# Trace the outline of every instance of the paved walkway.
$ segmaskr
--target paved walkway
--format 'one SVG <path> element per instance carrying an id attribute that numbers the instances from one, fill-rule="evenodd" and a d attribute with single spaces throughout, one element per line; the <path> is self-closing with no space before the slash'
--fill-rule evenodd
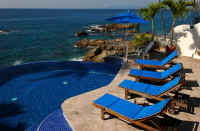
<path id="1" fill-rule="evenodd" d="M 104 130 L 109 131 L 139 131 L 140 129 L 124 121 L 120 120 L 116 118 L 105 120 L 104 121 L 100 119 L 100 110 L 96 108 L 92 105 L 93 100 L 94 100 L 106 93 L 110 93 L 119 97 L 124 98 L 124 90 L 118 87 L 118 84 L 125 79 L 135 79 L 133 78 L 128 76 L 129 71 L 131 67 L 136 67 L 136 66 L 132 60 L 126 68 L 122 68 L 115 78 L 110 84 L 106 86 L 90 92 L 77 96 L 71 98 L 66 100 L 62 105 L 62 109 L 64 113 L 67 117 L 76 131 L 100 131 Z M 196 131 L 200 130 L 200 127 L 198 126 L 198 122 L 200 122 L 200 108 L 198 108 L 200 104 L 200 86 L 199 88 L 200 80 L 200 61 L 184 57 L 180 57 L 177 61 L 179 62 L 183 62 L 183 64 L 186 70 L 186 78 L 191 85 L 187 86 L 189 87 L 181 92 L 188 94 L 192 97 L 191 102 L 196 104 L 196 108 L 194 110 L 194 114 L 192 114 L 181 112 L 180 114 L 173 116 L 181 120 L 183 120 L 180 128 L 181 130 Z M 194 128 L 195 124 L 197 128 Z"/>

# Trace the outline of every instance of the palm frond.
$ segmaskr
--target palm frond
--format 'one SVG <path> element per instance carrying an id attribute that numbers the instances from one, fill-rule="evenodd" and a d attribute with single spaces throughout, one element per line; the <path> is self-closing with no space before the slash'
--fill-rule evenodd
<path id="1" fill-rule="evenodd" d="M 186 1 L 185 5 L 186 3 L 186 6 L 191 6 L 194 10 L 196 13 L 197 9 L 198 11 L 199 5 L 193 1 Z"/>
<path id="2" fill-rule="evenodd" d="M 177 1 L 171 0 L 164 0 L 162 3 L 167 6 L 168 6 L 168 9 L 169 7 L 175 19 L 176 18 L 177 18 L 183 15 L 185 18 L 187 15 L 187 11 L 188 13 L 189 9 L 187 6 L 192 3 L 187 3 L 186 1 L 182 0 Z"/>
<path id="3" fill-rule="evenodd" d="M 163 8 L 166 9 L 167 8 L 163 3 L 159 3 L 156 2 L 152 3 L 151 3 L 148 8 L 141 8 L 138 12 L 138 14 L 144 18 L 144 19 L 149 20 L 155 19 L 154 18 L 155 16 L 158 11 Z"/>

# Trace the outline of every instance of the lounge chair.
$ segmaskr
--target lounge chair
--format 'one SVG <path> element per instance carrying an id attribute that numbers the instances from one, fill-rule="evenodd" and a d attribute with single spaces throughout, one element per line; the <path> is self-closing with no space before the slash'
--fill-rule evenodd
<path id="1" fill-rule="evenodd" d="M 125 80 L 120 83 L 119 86 L 120 87 L 125 89 L 125 99 L 129 99 L 128 98 L 129 93 L 133 93 L 146 98 L 154 99 L 159 100 L 159 101 L 165 99 L 161 97 L 167 95 L 171 92 L 179 90 L 182 86 L 182 84 L 180 80 L 182 78 L 179 76 L 177 77 L 176 77 L 172 80 L 161 86 L 158 86 L 144 83 L 130 80 Z"/>
<path id="2" fill-rule="evenodd" d="M 169 55 L 162 60 L 163 61 L 153 60 L 140 59 L 136 59 L 136 64 L 140 64 L 139 65 L 141 68 L 144 67 L 160 68 L 162 69 L 164 68 L 165 70 L 165 67 L 164 66 L 168 64 L 173 63 L 172 60 L 178 56 L 178 53 L 176 49 L 175 51 L 174 51 Z"/>
<path id="3" fill-rule="evenodd" d="M 101 109 L 101 119 L 104 120 L 104 116 L 105 112 L 106 112 L 113 115 L 118 117 L 121 119 L 125 120 L 142 128 L 151 131 L 159 131 L 161 127 L 156 124 L 152 121 L 152 118 L 156 116 L 160 116 L 166 111 L 168 102 L 169 104 L 170 99 L 168 98 L 161 101 L 155 104 L 148 106 L 137 105 L 137 104 L 122 99 L 117 97 L 110 94 L 105 94 L 105 95 L 101 97 L 94 101 L 94 103 L 93 103 L 96 107 Z M 151 123 L 155 125 L 155 127 L 153 127 L 144 123 L 144 121 L 148 121 L 153 122 Z"/>
<path id="4" fill-rule="evenodd" d="M 146 79 L 157 81 L 166 81 L 166 79 L 171 77 L 172 75 L 180 73 L 182 79 L 184 79 L 183 73 L 182 70 L 183 70 L 182 65 L 183 64 L 180 63 L 176 64 L 166 70 L 165 70 L 162 72 L 152 71 L 146 70 L 136 69 L 132 68 L 130 71 L 129 75 L 132 76 L 136 77 L 136 79 Z M 137 81 L 139 80 L 135 80 Z"/>

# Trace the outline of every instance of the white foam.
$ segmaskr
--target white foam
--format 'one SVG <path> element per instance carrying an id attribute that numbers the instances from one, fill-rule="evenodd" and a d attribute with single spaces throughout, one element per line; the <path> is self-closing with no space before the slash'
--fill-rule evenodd
<path id="1" fill-rule="evenodd" d="M 13 66 L 18 65 L 22 64 L 23 61 L 21 60 L 17 60 L 11 65 L 15 65 Z"/>
<path id="2" fill-rule="evenodd" d="M 12 101 L 17 101 L 17 99 L 19 98 L 15 97 L 10 100 Z"/>
<path id="3" fill-rule="evenodd" d="M 9 34 L 11 32 L 3 31 L 5 30 L 0 30 L 0 34 L 5 35 Z"/>
<path id="4" fill-rule="evenodd" d="M 82 61 L 83 56 L 82 58 L 82 56 L 80 57 L 71 58 L 68 60 L 73 61 Z"/>
<path id="5" fill-rule="evenodd" d="M 67 85 L 68 83 L 69 82 L 65 81 L 64 80 L 63 85 Z"/>

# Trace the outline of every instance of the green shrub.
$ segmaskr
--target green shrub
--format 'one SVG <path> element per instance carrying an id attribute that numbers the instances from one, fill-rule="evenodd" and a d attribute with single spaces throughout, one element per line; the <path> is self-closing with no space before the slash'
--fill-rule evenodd
<path id="1" fill-rule="evenodd" d="M 152 39 L 152 34 L 148 33 L 143 33 L 141 34 L 135 34 L 134 37 L 133 43 L 135 47 L 140 47 L 144 46 L 149 43 Z"/>

